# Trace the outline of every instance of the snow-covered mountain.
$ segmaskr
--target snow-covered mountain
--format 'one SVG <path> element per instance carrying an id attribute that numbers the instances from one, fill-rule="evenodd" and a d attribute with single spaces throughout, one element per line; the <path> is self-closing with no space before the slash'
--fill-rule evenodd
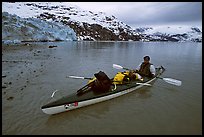
<path id="1" fill-rule="evenodd" d="M 202 32 L 198 27 L 182 26 L 162 26 L 158 27 L 153 27 L 155 28 L 150 27 L 136 28 L 136 31 L 141 34 L 143 35 L 143 40 L 146 41 L 176 41 L 182 42 L 187 41 L 198 42 L 202 42 Z"/>
<path id="2" fill-rule="evenodd" d="M 107 14 L 102 12 L 94 13 L 91 11 L 82 10 L 82 9 L 76 6 L 66 2 L 11 2 L 7 3 L 3 3 L 2 6 L 2 10 L 11 14 L 15 14 L 19 16 L 19 17 L 26 18 L 30 17 L 37 18 L 48 21 L 53 22 L 60 22 L 67 26 L 70 26 L 76 33 L 79 41 L 80 40 L 140 40 L 140 36 L 139 34 L 135 32 L 135 30 L 121 21 L 120 21 L 115 17 L 111 15 L 105 15 Z"/>
<path id="3" fill-rule="evenodd" d="M 194 27 L 189 29 L 185 28 L 185 29 L 168 27 L 166 28 L 151 28 L 153 27 L 145 28 L 140 28 L 134 29 L 128 25 L 119 20 L 113 15 L 108 15 L 103 12 L 99 12 L 95 13 L 91 11 L 84 10 L 77 6 L 71 4 L 67 2 L 2 2 L 2 12 L 7 12 L 10 14 L 15 14 L 21 18 L 37 18 L 44 21 L 49 22 L 48 24 L 53 23 L 62 23 L 65 27 L 72 28 L 76 34 L 77 40 L 90 40 L 99 41 L 104 40 L 123 41 L 127 41 L 131 40 L 136 41 L 193 41 L 198 42 L 202 41 L 202 33 L 199 28 Z M 55 31 L 59 31 L 65 28 L 63 27 Z M 2 22 L 3 25 L 3 19 Z"/>

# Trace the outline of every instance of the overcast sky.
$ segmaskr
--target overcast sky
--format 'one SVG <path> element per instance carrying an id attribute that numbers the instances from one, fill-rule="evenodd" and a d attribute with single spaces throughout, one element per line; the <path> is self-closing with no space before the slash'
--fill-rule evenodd
<path id="1" fill-rule="evenodd" d="M 152 26 L 169 25 L 188 25 L 201 27 L 202 25 L 202 2 L 71 2 L 71 3 L 76 5 L 85 10 L 91 10 L 89 11 L 99 12 L 101 11 L 106 13 L 109 15 L 113 15 L 121 21 L 132 27 Z"/>

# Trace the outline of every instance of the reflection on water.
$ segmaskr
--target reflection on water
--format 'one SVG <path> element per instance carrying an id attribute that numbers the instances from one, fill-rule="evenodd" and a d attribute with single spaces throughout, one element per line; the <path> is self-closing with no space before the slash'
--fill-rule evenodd
<path id="1" fill-rule="evenodd" d="M 166 42 L 78 42 L 61 42 L 57 43 L 50 43 L 59 47 L 49 51 L 51 55 L 55 57 L 56 61 L 54 60 L 45 74 L 41 76 L 41 79 L 36 80 L 36 84 L 31 86 L 32 96 L 28 93 L 24 95 L 23 104 L 32 102 L 25 110 L 19 111 L 21 102 L 16 102 L 18 105 L 13 108 L 12 104 L 3 104 L 10 107 L 3 111 L 13 112 L 8 115 L 3 115 L 3 133 L 6 134 L 93 134 L 179 134 L 202 134 L 202 57 L 202 43 L 188 43 Z M 135 69 L 142 60 L 145 55 L 150 55 L 152 63 L 156 66 L 163 65 L 166 69 L 162 76 L 177 79 L 182 81 L 182 86 L 177 86 L 169 84 L 164 81 L 159 79 L 154 82 L 151 87 L 144 87 L 136 91 L 120 97 L 104 102 L 63 113 L 51 116 L 45 114 L 39 109 L 44 102 L 49 98 L 54 90 L 58 89 L 64 95 L 74 92 L 87 83 L 87 80 L 77 79 L 69 79 L 65 77 L 71 75 L 87 77 L 91 77 L 102 69 L 111 79 L 116 74 L 118 70 L 112 68 L 112 64 L 119 64 L 127 68 Z M 41 88 L 36 87 L 43 81 L 45 85 Z M 18 116 L 19 120 L 13 120 Z"/>

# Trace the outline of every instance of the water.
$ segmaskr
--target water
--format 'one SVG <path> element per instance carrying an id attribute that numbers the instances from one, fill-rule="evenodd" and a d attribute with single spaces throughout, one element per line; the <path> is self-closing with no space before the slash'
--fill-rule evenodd
<path id="1" fill-rule="evenodd" d="M 97 134 L 102 135 L 111 135 L 115 134 L 119 135 L 123 134 L 128 135 L 132 134 L 139 135 L 162 135 L 176 134 L 185 135 L 193 134 L 202 135 L 202 43 L 187 43 L 165 42 L 61 42 L 59 43 L 50 43 L 59 47 L 48 51 L 52 58 L 48 60 L 47 67 L 41 75 L 33 79 L 27 86 L 24 92 L 11 101 L 3 101 L 2 116 L 2 124 L 3 134 L 58 134 L 62 135 L 66 134 L 73 135 L 84 134 L 93 135 Z M 69 79 L 65 76 L 72 75 L 89 77 L 101 70 L 105 72 L 110 77 L 114 76 L 118 70 L 112 68 L 112 64 L 119 64 L 127 68 L 136 68 L 143 59 L 144 55 L 149 55 L 152 63 L 156 66 L 161 65 L 167 69 L 162 76 L 177 79 L 182 81 L 182 86 L 177 86 L 169 84 L 164 81 L 159 79 L 155 81 L 152 87 L 144 87 L 138 90 L 115 99 L 67 112 L 51 116 L 43 113 L 40 108 L 49 98 L 54 90 L 60 90 L 57 96 L 68 94 L 74 92 L 88 82 L 86 80 L 78 79 Z M 39 45 L 46 45 L 46 43 L 39 43 Z"/>

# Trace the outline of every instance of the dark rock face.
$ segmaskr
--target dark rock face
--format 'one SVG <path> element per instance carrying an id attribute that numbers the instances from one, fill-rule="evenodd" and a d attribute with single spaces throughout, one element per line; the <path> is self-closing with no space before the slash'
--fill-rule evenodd
<path id="1" fill-rule="evenodd" d="M 54 21 L 63 23 L 63 24 L 68 26 L 74 30 L 80 40 L 88 40 L 93 41 L 91 40 L 102 41 L 129 41 L 127 40 L 139 41 L 141 38 L 141 36 L 137 34 L 134 34 L 133 30 L 128 26 L 129 28 L 116 27 L 119 34 L 115 34 L 114 31 L 116 30 L 112 29 L 109 29 L 98 24 L 91 24 L 84 22 L 75 22 L 69 19 L 71 18 L 69 17 L 62 16 L 64 17 L 57 16 L 53 14 L 47 13 L 49 12 L 43 12 L 45 13 L 38 15 L 40 16 L 36 17 L 45 20 L 47 20 L 51 19 Z M 106 17 L 107 22 L 108 21 L 112 21 L 112 19 L 108 17 Z"/>

